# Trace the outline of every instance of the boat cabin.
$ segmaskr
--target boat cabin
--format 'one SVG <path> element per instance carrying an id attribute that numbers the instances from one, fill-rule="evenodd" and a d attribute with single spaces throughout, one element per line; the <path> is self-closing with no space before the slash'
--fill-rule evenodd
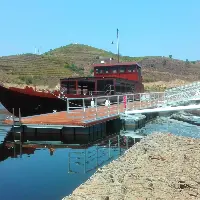
<path id="1" fill-rule="evenodd" d="M 141 68 L 137 63 L 133 62 L 129 63 L 125 63 L 107 64 L 95 64 L 94 67 L 94 76 L 97 77 L 112 77 L 121 78 L 125 79 L 130 80 L 141 82 L 142 80 L 141 72 Z"/>
<path id="2" fill-rule="evenodd" d="M 60 80 L 60 84 L 64 94 L 69 95 L 69 94 L 76 95 L 92 95 L 96 96 L 101 95 L 111 95 L 127 93 L 144 92 L 144 87 L 142 83 L 141 68 L 137 63 L 130 62 L 132 63 L 128 63 L 102 64 L 94 64 L 94 77 L 87 77 L 69 78 L 65 78 Z"/>

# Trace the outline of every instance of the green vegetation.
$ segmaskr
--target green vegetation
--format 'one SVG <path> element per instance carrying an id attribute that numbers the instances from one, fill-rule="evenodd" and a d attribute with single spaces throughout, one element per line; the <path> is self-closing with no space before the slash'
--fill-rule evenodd
<path id="1" fill-rule="evenodd" d="M 92 76 L 94 71 L 92 67 L 93 63 L 99 63 L 101 59 L 110 58 L 117 60 L 117 54 L 107 51 L 86 45 L 78 44 L 70 44 L 70 45 L 59 47 L 61 48 L 52 49 L 42 55 L 38 55 L 29 53 L 17 55 L 7 56 L 0 57 L 0 81 L 4 83 L 14 83 L 39 85 L 51 85 L 52 87 L 58 84 L 60 78 L 68 77 L 87 76 Z M 200 76 L 199 63 L 194 61 L 188 62 L 193 64 L 192 67 L 187 67 L 187 61 L 183 61 L 172 59 L 172 54 L 168 57 L 156 56 L 134 57 L 120 55 L 120 62 L 138 62 L 142 67 L 142 73 L 144 82 L 169 81 L 177 79 L 182 80 L 190 80 L 194 81 L 199 79 Z"/>
<path id="2" fill-rule="evenodd" d="M 94 73 L 94 69 L 90 69 L 90 74 L 92 75 Z"/>
<path id="3" fill-rule="evenodd" d="M 70 64 L 66 63 L 64 66 L 64 68 L 68 69 L 77 73 L 82 73 L 80 72 L 84 73 L 84 68 L 82 67 L 77 67 L 74 63 Z"/>
<path id="4" fill-rule="evenodd" d="M 20 80 L 28 85 L 33 84 L 33 77 L 29 76 L 19 76 L 19 78 Z"/>

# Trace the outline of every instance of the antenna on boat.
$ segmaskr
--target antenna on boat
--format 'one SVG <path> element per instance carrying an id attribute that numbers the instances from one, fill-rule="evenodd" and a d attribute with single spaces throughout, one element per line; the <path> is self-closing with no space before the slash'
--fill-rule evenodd
<path id="1" fill-rule="evenodd" d="M 119 62 L 119 29 L 117 27 L 117 45 L 118 59 L 118 64 Z"/>

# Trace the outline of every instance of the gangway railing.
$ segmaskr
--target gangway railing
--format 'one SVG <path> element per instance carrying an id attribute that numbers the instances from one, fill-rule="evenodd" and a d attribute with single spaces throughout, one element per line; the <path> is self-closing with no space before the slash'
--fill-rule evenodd
<path id="1" fill-rule="evenodd" d="M 66 103 L 67 101 L 67 113 L 71 115 L 72 119 L 76 120 L 80 118 L 84 119 L 84 121 L 95 120 L 102 118 L 116 116 L 128 110 L 137 109 L 151 108 L 158 107 L 162 106 L 165 101 L 165 93 L 163 92 L 153 92 L 151 93 L 141 93 L 131 94 L 104 96 L 93 97 L 81 98 L 67 98 Z"/>
<path id="2" fill-rule="evenodd" d="M 86 121 L 93 119 L 97 119 L 119 115 L 120 113 L 124 113 L 129 110 L 139 110 L 149 108 L 154 108 L 170 106 L 179 106 L 183 105 L 183 103 L 198 99 L 200 100 L 200 82 L 193 84 L 183 87 L 183 86 L 168 90 L 164 92 L 160 92 L 140 93 L 119 95 L 93 96 L 85 98 L 66 98 L 67 106 L 67 113 L 70 113 L 72 118 L 75 120 L 78 118 L 82 118 Z"/>

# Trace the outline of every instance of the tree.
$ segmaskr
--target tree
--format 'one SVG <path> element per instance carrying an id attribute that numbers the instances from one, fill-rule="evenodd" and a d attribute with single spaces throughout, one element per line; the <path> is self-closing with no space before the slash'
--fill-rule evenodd
<path id="1" fill-rule="evenodd" d="M 169 55 L 169 58 L 172 59 L 172 55 Z"/>
<path id="2" fill-rule="evenodd" d="M 190 63 L 188 59 L 187 58 L 185 63 L 188 68 Z"/>

